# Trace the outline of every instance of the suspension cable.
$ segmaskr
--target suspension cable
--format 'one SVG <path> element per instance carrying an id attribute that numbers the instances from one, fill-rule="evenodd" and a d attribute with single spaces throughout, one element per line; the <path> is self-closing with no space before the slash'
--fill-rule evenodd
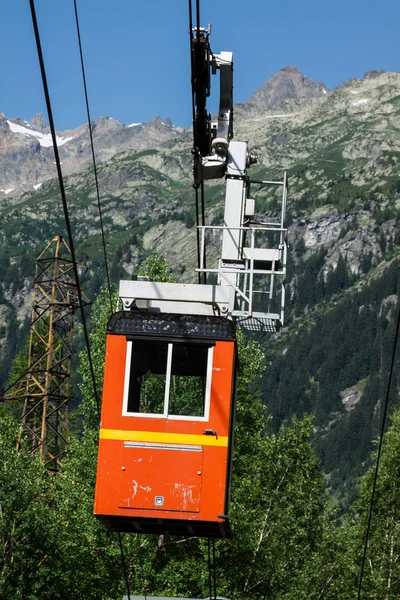
<path id="1" fill-rule="evenodd" d="M 217 596 L 216 569 L 216 559 L 215 544 L 215 540 L 216 539 L 212 538 L 212 562 L 211 559 L 211 538 L 207 538 L 208 558 L 208 576 L 209 596 L 210 600 L 214 599 L 216 600 Z"/>
<path id="2" fill-rule="evenodd" d="M 200 152 L 198 145 L 196 110 L 195 95 L 195 67 L 193 37 L 193 13 L 192 0 L 188 0 L 189 8 L 189 27 L 190 45 L 191 67 L 192 106 L 193 140 L 193 159 L 195 164 L 199 160 Z M 204 227 L 205 222 L 204 182 L 202 179 L 200 185 L 195 179 L 194 183 L 195 195 L 196 221 L 197 253 L 197 265 L 200 270 L 201 258 L 203 259 L 203 265 L 206 269 L 206 252 L 204 247 L 203 257 L 201 257 L 200 231 L 199 229 L 200 225 Z M 196 0 L 196 44 L 199 44 L 200 34 L 200 1 Z M 198 279 L 199 283 L 206 283 L 206 273 L 202 273 L 198 272 Z M 198 189 L 200 186 L 200 200 Z"/>
<path id="3" fill-rule="evenodd" d="M 196 110 L 195 105 L 194 78 L 194 72 L 193 32 L 192 9 L 192 0 L 188 0 L 189 10 L 189 27 L 190 45 L 191 67 L 192 105 L 193 141 L 193 153 L 194 161 L 198 159 L 199 151 L 197 144 Z M 198 268 L 200 268 L 201 260 L 200 235 L 199 229 L 200 221 L 200 206 L 201 208 L 201 225 L 205 226 L 205 207 L 204 180 L 201 178 L 200 189 L 200 203 L 199 200 L 199 185 L 194 181 L 195 194 L 196 214 L 197 248 L 197 254 Z M 214 581 L 212 583 L 211 553 L 210 538 L 207 538 L 208 556 L 208 574 L 209 596 L 211 600 L 214 587 L 214 598 L 216 598 L 216 575 L 215 552 L 215 539 L 212 540 L 213 564 L 213 577 Z M 200 1 L 196 0 L 196 16 L 197 44 L 200 38 Z M 206 275 L 199 272 L 198 277 L 199 283 L 206 283 Z M 204 269 L 206 266 L 206 254 L 204 249 L 203 261 Z"/>
<path id="4" fill-rule="evenodd" d="M 200 0 L 196 0 L 196 11 L 197 29 L 197 39 L 199 39 L 200 29 Z"/>
<path id="5" fill-rule="evenodd" d="M 205 203 L 204 186 L 204 182 L 202 179 L 201 184 L 201 207 L 202 215 L 201 213 L 202 221 L 202 225 L 204 228 L 205 224 Z M 206 268 L 206 246 L 204 243 L 203 258 L 203 264 L 205 270 Z M 207 282 L 207 275 L 205 271 L 203 274 L 203 283 L 206 284 Z"/>
<path id="6" fill-rule="evenodd" d="M 209 592 L 209 596 L 210 600 L 212 600 L 212 587 L 211 568 L 211 553 L 210 542 L 210 538 L 207 538 L 208 558 L 208 578 Z"/>
<path id="7" fill-rule="evenodd" d="M 110 315 L 113 311 L 112 296 L 106 246 L 104 229 L 100 196 L 96 161 L 93 138 L 92 125 L 90 113 L 88 96 L 83 54 L 81 39 L 80 29 L 77 5 L 77 1 L 74 0 L 74 7 L 77 35 L 79 48 L 82 76 L 85 98 L 87 116 L 88 120 L 88 127 L 90 139 L 92 158 L 98 207 L 100 222 L 101 233 L 104 256 L 106 275 L 110 306 Z"/>
<path id="8" fill-rule="evenodd" d="M 124 553 L 121 534 L 118 530 L 118 538 L 120 550 L 121 560 L 123 568 L 125 582 L 128 600 L 131 598 L 130 593 L 129 581 L 125 558 Z"/>
<path id="9" fill-rule="evenodd" d="M 90 139 L 92 159 L 94 172 L 96 192 L 100 223 L 101 235 L 105 266 L 110 307 L 110 315 L 113 311 L 112 295 L 107 254 L 104 229 L 101 204 L 97 168 L 94 146 L 92 126 L 87 88 L 86 76 L 81 39 L 79 20 L 77 5 L 77 1 L 74 0 L 74 7 L 77 35 L 80 57 L 83 84 L 84 90 L 89 133 Z M 128 600 L 130 600 L 130 594 L 129 577 L 123 548 L 121 532 L 118 532 L 118 540 L 127 596 Z"/>
<path id="10" fill-rule="evenodd" d="M 399 306 L 397 321 L 390 368 L 387 387 L 383 414 L 380 435 L 377 457 L 374 476 L 373 486 L 370 503 L 368 519 L 366 531 L 362 563 L 358 591 L 357 600 L 361 599 L 362 584 L 365 567 L 368 544 L 373 511 L 378 475 L 380 461 L 388 407 L 389 398 L 394 370 L 394 365 L 398 341 L 400 326 L 400 308 Z"/>
<path id="11" fill-rule="evenodd" d="M 137 534 L 136 540 L 137 540 L 138 555 L 141 574 L 141 585 L 143 593 L 145 600 L 147 600 L 147 585 L 145 580 L 145 576 L 143 567 L 141 547 L 139 535 L 141 534 Z"/>
<path id="12" fill-rule="evenodd" d="M 57 141 L 47 80 L 37 20 L 35 8 L 34 0 L 29 0 L 36 44 L 47 110 L 57 171 L 64 214 L 65 222 L 67 230 L 72 261 L 74 274 L 76 282 L 81 316 L 85 342 L 87 351 L 90 371 L 99 419 L 100 419 L 100 405 L 98 396 L 92 359 L 91 355 L 89 339 L 84 309 L 75 252 L 71 226 L 62 173 L 60 157 L 58 150 Z"/>
<path id="13" fill-rule="evenodd" d="M 201 203 L 201 224 L 203 228 L 205 225 L 205 211 L 204 188 L 204 181 L 202 177 L 200 186 L 201 198 L 200 205 Z M 199 43 L 200 37 L 200 0 L 196 0 L 196 10 L 197 32 L 197 43 Z M 206 253 L 205 246 L 204 244 L 203 259 L 203 265 L 206 269 Z M 200 261 L 200 255 L 201 251 L 200 249 L 200 245 L 198 245 L 198 251 L 199 263 Z M 206 273 L 203 273 L 203 283 L 206 284 Z M 196 196 L 196 200 L 198 203 L 197 194 Z"/>
<path id="14" fill-rule="evenodd" d="M 215 538 L 213 538 L 212 541 L 213 561 L 213 570 L 214 590 L 214 596 L 215 600 L 216 600 L 217 596 L 216 585 L 216 559 L 215 542 Z"/>
<path id="15" fill-rule="evenodd" d="M 195 103 L 194 84 L 194 63 L 193 40 L 192 0 L 188 0 L 189 8 L 189 29 L 190 49 L 191 71 L 192 105 L 192 115 L 193 137 L 193 148 L 192 152 L 193 156 L 194 164 L 197 159 L 198 151 L 196 144 L 197 135 Z M 200 237 L 199 224 L 200 226 L 199 217 L 199 206 L 198 185 L 194 181 L 195 197 L 196 225 L 197 251 L 197 265 L 199 270 L 201 265 L 200 258 Z M 198 271 L 198 282 L 201 283 L 201 273 Z"/>

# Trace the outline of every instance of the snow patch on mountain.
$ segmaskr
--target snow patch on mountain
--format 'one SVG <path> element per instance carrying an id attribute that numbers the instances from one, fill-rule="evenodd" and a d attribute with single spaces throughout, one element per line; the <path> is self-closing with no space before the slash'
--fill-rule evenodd
<path id="1" fill-rule="evenodd" d="M 354 106 L 358 106 L 359 105 L 366 104 L 368 103 L 368 99 L 364 99 L 366 98 L 358 100 L 354 102 L 352 102 L 353 107 Z"/>
<path id="2" fill-rule="evenodd" d="M 51 134 L 45 134 L 20 125 L 16 124 L 9 120 L 7 120 L 7 124 L 12 132 L 21 134 L 27 137 L 31 136 L 36 138 L 39 142 L 42 147 L 52 147 L 53 145 Z M 68 137 L 57 136 L 56 138 L 57 146 L 61 146 L 74 138 Z"/>

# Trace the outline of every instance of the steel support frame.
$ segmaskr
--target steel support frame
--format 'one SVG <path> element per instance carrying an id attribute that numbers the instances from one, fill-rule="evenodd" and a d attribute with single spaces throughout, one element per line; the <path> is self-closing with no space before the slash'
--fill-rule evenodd
<path id="1" fill-rule="evenodd" d="M 6 400 L 22 401 L 23 405 L 20 434 L 18 444 L 20 448 L 24 436 L 29 438 L 31 452 L 39 454 L 46 467 L 53 471 L 58 471 L 61 466 L 61 461 L 67 447 L 69 434 L 68 403 L 70 396 L 70 382 L 72 351 L 73 319 L 74 312 L 79 306 L 77 286 L 73 276 L 73 265 L 69 247 L 61 236 L 56 236 L 46 247 L 37 259 L 31 318 L 27 374 L 7 393 Z M 88 303 L 87 298 L 83 296 L 84 302 Z"/>

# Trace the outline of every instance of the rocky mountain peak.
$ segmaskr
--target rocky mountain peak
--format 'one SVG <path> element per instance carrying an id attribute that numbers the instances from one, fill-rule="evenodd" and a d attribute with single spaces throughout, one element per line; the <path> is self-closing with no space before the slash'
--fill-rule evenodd
<path id="1" fill-rule="evenodd" d="M 248 99 L 245 105 L 250 106 L 255 106 L 260 109 L 265 109 L 279 107 L 284 105 L 285 101 L 292 99 L 302 99 L 318 97 L 328 93 L 328 88 L 321 82 L 315 82 L 311 79 L 302 73 L 294 66 L 287 66 L 279 71 L 272 77 L 254 94 Z"/>
<path id="2" fill-rule="evenodd" d="M 364 75 L 364 79 L 374 79 L 378 77 L 386 72 L 385 70 L 373 70 L 366 72 Z"/>
<path id="3" fill-rule="evenodd" d="M 302 75 L 302 73 L 294 66 L 290 65 L 286 67 L 285 67 L 278 72 L 279 73 L 287 73 L 295 75 L 299 75 L 298 74 Z"/>
<path id="4" fill-rule="evenodd" d="M 39 113 L 36 113 L 30 121 L 29 124 L 34 130 L 38 131 L 42 131 L 46 129 L 46 123 L 45 119 L 43 115 Z"/>
<path id="5" fill-rule="evenodd" d="M 105 134 L 122 130 L 124 127 L 122 123 L 116 119 L 106 116 L 100 116 L 98 119 L 91 121 L 92 129 L 93 133 L 95 130 L 97 134 L 101 133 Z"/>
<path id="6" fill-rule="evenodd" d="M 172 122 L 170 118 L 162 119 L 160 115 L 156 115 L 156 117 L 151 121 L 148 123 L 156 126 L 160 126 L 173 127 L 173 126 Z"/>

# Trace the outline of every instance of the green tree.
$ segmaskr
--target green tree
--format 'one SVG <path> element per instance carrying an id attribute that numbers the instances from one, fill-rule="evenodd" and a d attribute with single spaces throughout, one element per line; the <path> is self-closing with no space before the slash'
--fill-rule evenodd
<path id="1" fill-rule="evenodd" d="M 290 426 L 282 426 L 278 434 L 260 435 L 257 452 L 251 456 L 239 481 L 235 477 L 236 487 L 233 496 L 232 510 L 235 527 L 235 538 L 227 545 L 226 552 L 229 561 L 223 571 L 229 574 L 224 592 L 238 598 L 276 598 L 291 588 L 292 582 L 302 569 L 308 555 L 317 547 L 322 529 L 323 504 L 322 497 L 323 489 L 322 476 L 310 446 L 309 439 L 311 423 L 310 418 L 302 421 L 296 421 Z M 240 563 L 241 569 L 234 569 Z"/>
<path id="2" fill-rule="evenodd" d="M 144 261 L 140 267 L 139 271 L 139 275 L 148 277 L 151 281 L 158 282 L 173 282 L 174 280 L 173 275 L 169 271 L 169 267 L 168 262 L 166 258 L 161 256 L 154 252 Z"/>
<path id="3" fill-rule="evenodd" d="M 360 579 L 365 539 L 370 510 L 370 506 L 375 470 L 374 464 L 362 479 L 359 498 L 352 508 L 351 514 L 347 515 L 338 528 L 332 520 L 325 522 L 323 535 L 316 551 L 312 553 L 289 593 L 284 598 L 288 600 L 307 600 L 311 598 L 329 600 L 346 600 L 357 597 Z M 400 566 L 398 558 L 400 554 L 400 411 L 396 410 L 392 416 L 392 423 L 384 437 L 374 502 L 361 590 L 361 599 L 368 600 L 398 598 L 400 593 Z"/>
<path id="4" fill-rule="evenodd" d="M 83 432 L 72 439 L 62 473 L 53 478 L 24 448 L 18 455 L 15 451 L 16 427 L 6 418 L 0 419 L 0 524 L 3 567 L 0 572 L 0 597 L 29 600 L 57 598 L 114 598 L 123 595 L 124 588 L 117 536 L 108 532 L 92 515 L 98 440 L 98 417 L 87 356 L 83 351 L 80 364 Z M 266 416 L 257 390 L 264 367 L 264 356 L 259 344 L 238 334 L 240 373 L 238 384 L 231 506 L 230 514 L 234 536 L 232 540 L 217 543 L 218 592 L 233 598 L 278 598 L 288 591 L 307 562 L 306 557 L 313 552 L 322 533 L 322 477 L 309 443 L 311 424 L 310 418 L 283 426 L 276 434 L 267 434 L 271 422 Z M 202 539 L 122 534 L 133 593 L 141 593 L 145 585 L 151 594 L 202 597 L 208 594 L 208 543 Z M 93 307 L 91 347 L 98 391 L 100 395 L 103 377 L 106 325 L 110 312 L 106 291 L 102 291 Z M 168 276 L 167 266 L 164 262 L 164 275 Z"/>
<path id="5" fill-rule="evenodd" d="M 400 410 L 396 410 L 391 417 L 391 425 L 384 437 L 374 500 L 363 585 L 362 597 L 366 600 L 380 598 L 385 599 L 400 597 L 400 566 L 398 558 L 400 554 Z M 360 500 L 356 505 L 359 527 L 361 547 L 367 523 L 375 471 L 374 464 L 361 481 Z"/>
<path id="6" fill-rule="evenodd" d="M 58 551 L 58 545 L 54 513 L 48 510 L 55 497 L 53 479 L 38 460 L 30 455 L 28 448 L 24 445 L 21 451 L 17 454 L 16 449 L 19 427 L 9 416 L 2 416 L 0 420 L 0 597 L 22 600 L 47 596 L 41 594 L 51 571 L 50 564 Z"/>

